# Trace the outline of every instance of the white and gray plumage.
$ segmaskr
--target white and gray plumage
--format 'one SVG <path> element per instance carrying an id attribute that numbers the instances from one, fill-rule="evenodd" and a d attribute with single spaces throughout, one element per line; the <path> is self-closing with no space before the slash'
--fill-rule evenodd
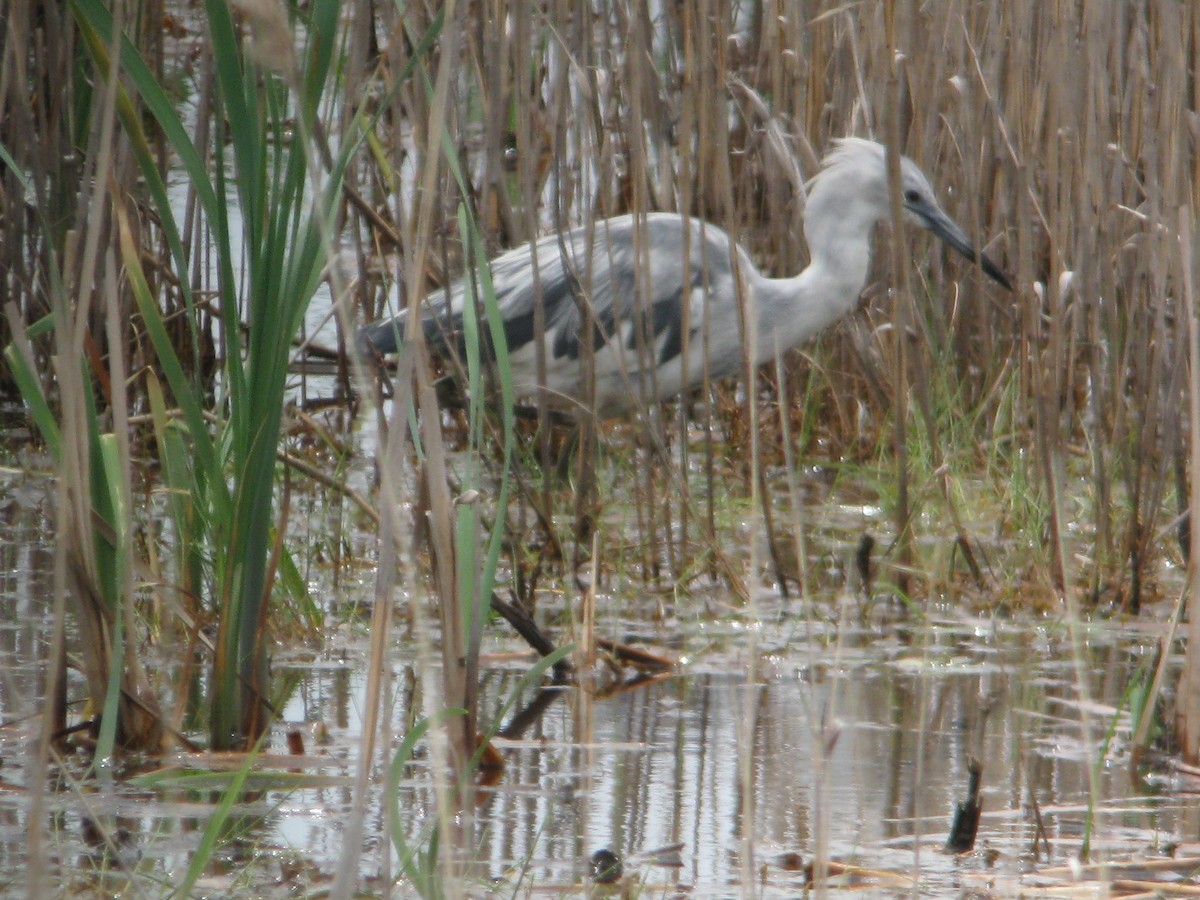
<path id="1" fill-rule="evenodd" d="M 489 267 L 507 343 L 514 387 L 519 396 L 534 396 L 542 387 L 550 404 L 569 405 L 585 397 L 580 335 L 592 335 L 595 407 L 602 414 L 615 414 L 701 386 L 704 376 L 706 302 L 708 306 L 708 375 L 715 379 L 741 371 L 743 350 L 739 311 L 740 297 L 754 303 L 755 363 L 765 362 L 808 339 L 852 311 L 867 280 L 873 225 L 890 217 L 885 147 L 872 141 L 850 138 L 837 141 L 810 187 L 803 224 L 812 261 L 797 277 L 764 277 L 739 246 L 734 268 L 728 234 L 715 226 L 676 214 L 660 213 L 616 217 L 514 249 L 493 260 Z M 906 218 L 934 233 L 1006 288 L 1012 289 L 1002 270 L 975 249 L 965 232 L 939 207 L 927 178 L 910 159 L 901 159 L 901 187 Z M 464 278 L 427 299 L 422 324 L 426 339 L 436 348 L 457 348 L 462 339 L 462 311 L 469 285 Z M 396 351 L 404 336 L 405 314 L 366 326 L 360 335 L 365 349 L 382 354 Z M 544 313 L 545 382 L 538 385 L 534 305 L 541 302 Z M 688 303 L 687 378 L 685 384 L 683 360 L 684 303 Z M 534 278 L 533 253 L 538 258 L 537 283 Z"/>

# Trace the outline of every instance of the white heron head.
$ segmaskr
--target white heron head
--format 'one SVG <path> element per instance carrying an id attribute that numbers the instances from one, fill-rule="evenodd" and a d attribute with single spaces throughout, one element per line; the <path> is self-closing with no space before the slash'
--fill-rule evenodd
<path id="1" fill-rule="evenodd" d="M 835 233 L 842 228 L 868 230 L 876 223 L 890 219 L 889 194 L 885 147 L 877 142 L 858 138 L 838 139 L 823 161 L 822 170 L 813 181 L 806 212 L 806 230 L 811 246 L 820 240 L 821 232 Z M 1002 271 L 983 254 L 979 254 L 963 229 L 941 209 L 929 180 L 912 160 L 901 156 L 901 184 L 902 202 L 907 220 L 933 233 L 971 261 L 979 260 L 984 272 L 1010 291 L 1012 286 Z"/>

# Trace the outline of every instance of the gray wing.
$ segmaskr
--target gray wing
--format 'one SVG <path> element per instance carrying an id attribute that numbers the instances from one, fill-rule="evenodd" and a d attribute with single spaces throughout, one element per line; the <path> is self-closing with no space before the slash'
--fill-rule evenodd
<path id="1" fill-rule="evenodd" d="M 543 308 L 547 381 L 564 388 L 567 377 L 577 378 L 582 341 L 590 339 L 594 351 L 597 381 L 628 375 L 676 361 L 684 347 L 685 303 L 690 347 L 699 348 L 707 298 L 714 334 L 732 335 L 732 348 L 720 358 L 733 364 L 712 367 L 714 376 L 737 367 L 737 314 L 728 236 L 717 227 L 674 214 L 658 213 L 640 217 L 622 216 L 547 237 L 502 255 L 491 262 L 490 271 L 510 358 L 515 368 L 535 366 L 536 306 Z M 427 340 L 437 348 L 462 350 L 464 303 L 474 302 L 475 286 L 466 277 L 428 298 L 422 325 Z M 367 326 L 361 335 L 377 353 L 394 352 L 403 336 L 403 315 Z M 698 378 L 702 368 L 694 366 L 692 379 Z M 686 387 L 677 384 L 670 394 Z"/>
<path id="2" fill-rule="evenodd" d="M 593 351 L 614 340 L 632 351 L 640 339 L 654 341 L 654 361 L 660 365 L 679 355 L 683 346 L 684 304 L 691 306 L 687 326 L 695 334 L 702 325 L 703 307 L 692 302 L 708 288 L 710 296 L 726 297 L 730 273 L 728 238 L 720 230 L 708 225 L 701 237 L 699 223 L 671 214 L 655 214 L 637 219 L 630 215 L 595 223 L 588 253 L 588 232 L 581 228 L 567 234 L 561 243 L 554 235 L 537 243 L 541 303 L 545 312 L 546 339 L 552 359 L 578 359 L 585 335 L 590 335 Z M 504 256 L 494 262 L 492 271 L 510 352 L 516 351 L 534 339 L 534 311 L 539 299 L 529 252 Z M 690 245 L 685 247 L 685 227 L 689 223 L 693 228 Z"/>

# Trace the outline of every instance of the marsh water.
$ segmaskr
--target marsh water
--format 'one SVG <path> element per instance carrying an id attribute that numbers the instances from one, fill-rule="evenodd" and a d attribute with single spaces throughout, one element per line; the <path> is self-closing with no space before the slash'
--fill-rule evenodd
<path id="1" fill-rule="evenodd" d="M 571 895 L 587 882 L 589 856 L 607 848 L 625 860 L 625 880 L 649 896 L 795 896 L 805 889 L 813 856 L 855 866 L 829 883 L 885 895 L 953 896 L 966 889 L 992 890 L 998 897 L 1047 883 L 1041 872 L 1077 859 L 1086 841 L 1092 859 L 1187 855 L 1196 845 L 1200 816 L 1186 784 L 1160 767 L 1134 787 L 1128 750 L 1130 695 L 1150 669 L 1166 615 L 1147 610 L 1137 621 L 1093 619 L 1069 630 L 1059 614 L 1024 617 L 951 605 L 900 606 L 885 597 L 866 602 L 850 593 L 821 604 L 759 592 L 748 606 L 714 588 L 678 596 L 634 588 L 598 597 L 597 633 L 659 649 L 679 662 L 673 673 L 641 682 L 629 672 L 581 679 L 582 686 L 521 685 L 532 660 L 499 624 L 488 631 L 482 677 L 480 726 L 496 728 L 505 770 L 494 785 L 480 788 L 472 826 L 475 891 L 498 896 Z M 286 755 L 289 730 L 303 737 L 306 757 L 266 757 L 256 769 L 275 774 L 242 800 L 197 891 L 202 896 L 321 896 L 343 853 L 367 672 L 372 568 L 364 548 L 358 569 L 313 567 L 308 578 L 329 622 L 323 635 L 279 643 L 272 668 L 277 682 L 289 685 L 269 752 Z M 86 760 L 67 758 L 52 766 L 49 841 L 63 894 L 165 896 L 185 871 L 220 795 L 185 778 L 200 763 L 186 755 L 141 761 L 117 779 L 85 776 Z M 52 486 L 32 460 L 3 472 L 0 532 L 0 879 L 9 893 L 21 892 L 30 802 L 27 763 L 38 721 L 52 595 L 53 535 L 48 509 Z M 429 652 L 400 629 L 389 655 L 389 734 L 394 746 L 429 709 Z M 387 833 L 390 794 L 381 760 L 369 796 L 361 869 L 366 896 L 407 895 Z M 409 840 L 418 845 L 436 816 L 428 754 L 420 748 L 400 779 L 397 808 Z M 955 805 L 966 798 L 970 758 L 982 764 L 982 818 L 975 850 L 958 856 L 943 851 Z M 302 516 L 311 541 L 340 530 L 318 512 L 336 508 L 314 496 Z M 574 598 L 565 593 L 546 612 L 560 633 L 567 632 Z M 178 662 L 178 646 L 149 646 L 149 658 L 168 670 Z M 369 548 L 371 535 L 341 535 L 350 546 Z"/>

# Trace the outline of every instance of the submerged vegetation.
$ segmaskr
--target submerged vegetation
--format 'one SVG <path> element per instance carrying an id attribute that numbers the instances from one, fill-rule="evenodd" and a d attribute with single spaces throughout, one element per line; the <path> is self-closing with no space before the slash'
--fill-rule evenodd
<path id="1" fill-rule="evenodd" d="M 32 785 L 66 746 L 68 658 L 80 658 L 97 778 L 121 751 L 259 749 L 289 686 L 268 672 L 269 651 L 288 626 L 319 636 L 325 607 L 308 595 L 292 509 L 312 478 L 354 500 L 379 538 L 370 668 L 354 797 L 363 800 L 381 751 L 390 755 L 394 783 L 425 731 L 444 780 L 435 827 L 413 845 L 391 806 L 397 875 L 426 894 L 453 893 L 470 871 L 472 779 L 480 766 L 479 656 L 493 594 L 530 606 L 558 592 L 591 600 L 635 584 L 685 597 L 719 590 L 734 604 L 782 594 L 818 610 L 847 596 L 900 598 L 915 616 L 947 601 L 981 609 L 1049 609 L 1072 629 L 1084 733 L 1092 735 L 1079 627 L 1090 614 L 1138 613 L 1151 602 L 1188 596 L 1200 547 L 1188 516 L 1200 489 L 1200 341 L 1195 310 L 1199 8 L 1192 4 L 788 3 L 411 3 L 257 0 L 38 0 L 0 8 L 0 397 L 31 423 L 55 476 L 56 560 L 45 706 Z M 582 419 L 569 436 L 543 405 L 518 417 L 485 259 L 539 236 L 629 211 L 676 211 L 706 218 L 735 236 L 772 276 L 802 269 L 805 185 L 832 139 L 853 134 L 898 144 L 933 177 L 943 205 L 1014 279 L 1014 293 L 999 292 L 973 267 L 900 230 L 880 230 L 872 278 L 854 317 L 774 366 L 613 423 Z M 360 354 L 355 331 L 468 272 L 476 295 L 461 359 L 434 360 L 418 333 L 393 368 L 377 371 Z M 423 654 L 427 717 L 396 747 L 377 747 L 397 583 Z M 1139 741 L 1157 733 L 1195 762 L 1200 737 L 1200 664 L 1188 663 L 1172 728 L 1152 732 L 1162 667 L 1137 697 Z M 377 491 L 338 479 L 363 430 L 377 438 Z M 857 545 L 826 549 L 834 495 L 875 511 L 856 520 Z M 347 897 L 356 880 L 365 808 L 358 802 L 334 892 Z M 30 881 L 48 877 L 38 789 L 29 828 Z M 178 649 L 179 670 L 150 672 L 146 640 Z M 343 535 L 323 545 L 339 573 L 360 563 Z M 457 405 L 444 405 L 443 374 L 460 384 Z M 240 792 L 251 763 L 226 786 Z"/>

